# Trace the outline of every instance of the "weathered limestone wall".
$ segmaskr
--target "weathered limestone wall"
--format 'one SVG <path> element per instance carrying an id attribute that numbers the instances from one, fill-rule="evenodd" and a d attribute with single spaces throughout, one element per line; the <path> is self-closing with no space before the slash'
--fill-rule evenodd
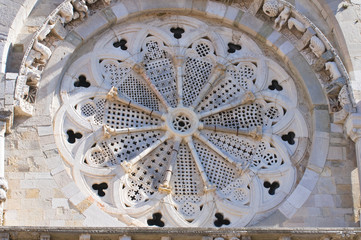
<path id="1" fill-rule="evenodd" d="M 69 202 L 67 198 L 61 191 L 68 187 L 72 191 L 71 185 L 64 169 L 54 169 L 55 165 L 60 159 L 52 134 L 52 120 L 47 113 L 48 103 L 40 100 L 36 107 L 34 116 L 30 118 L 19 117 L 15 119 L 12 133 L 6 136 L 6 162 L 5 166 L 7 179 L 10 187 L 5 207 L 5 226 L 78 226 L 91 225 L 88 220 L 93 217 L 96 224 L 98 216 L 90 216 L 86 210 L 93 204 L 93 199 Z M 317 227 L 351 227 L 359 225 L 357 217 L 359 213 L 359 189 L 357 177 L 355 173 L 356 165 L 354 144 L 345 136 L 341 125 L 331 124 L 330 147 L 325 168 L 313 192 L 308 200 L 292 219 L 286 219 L 282 216 L 274 215 L 263 221 L 257 226 Z M 46 17 L 61 1 L 48 1 L 42 0 L 38 4 L 29 17 L 17 38 L 14 42 L 18 44 L 24 44 L 25 49 L 31 35 Z M 9 91 L 9 96 L 14 87 L 14 79 L 9 75 L 6 82 L 0 81 L 0 110 L 5 104 L 5 91 Z M 21 49 L 14 48 L 9 63 L 9 69 L 16 71 L 20 60 L 23 53 Z M 326 24 L 327 20 L 325 10 L 320 10 L 321 14 L 312 17 L 323 26 L 328 36 L 333 32 Z M 4 6 L 16 6 L 16 9 L 27 9 L 25 5 L 6 1 Z M 8 15 L 9 23 L 11 19 L 23 10 L 13 10 L 16 14 Z M 329 1 L 330 6 L 334 9 L 337 1 Z M 54 177 L 60 179 L 61 185 L 55 182 Z M 311 176 L 309 184 L 314 184 Z M 6 25 L 5 29 L 9 29 L 11 25 Z M 87 218 L 87 222 L 83 222 Z"/>
<path id="2" fill-rule="evenodd" d="M 354 145 L 352 141 L 346 138 L 340 125 L 335 124 L 331 124 L 330 143 L 330 147 L 324 169 L 314 191 L 308 200 L 292 219 L 286 221 L 284 226 L 293 227 L 297 227 L 301 226 L 308 227 L 314 226 L 321 227 L 333 227 L 342 226 L 344 227 L 359 226 L 358 218 L 356 217 L 360 208 L 359 203 L 359 187 L 355 160 Z"/>

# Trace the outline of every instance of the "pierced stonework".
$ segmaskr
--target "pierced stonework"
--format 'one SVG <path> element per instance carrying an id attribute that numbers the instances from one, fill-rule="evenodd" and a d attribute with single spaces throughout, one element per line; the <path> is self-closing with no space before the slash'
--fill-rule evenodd
<path id="1" fill-rule="evenodd" d="M 306 121 L 297 107 L 297 89 L 291 77 L 273 60 L 265 58 L 257 44 L 246 36 L 231 42 L 228 35 L 208 33 L 187 34 L 207 25 L 212 30 L 206 23 L 186 17 L 173 16 L 163 23 L 147 21 L 151 30 L 141 31 L 144 22 L 118 26 L 103 34 L 94 46 L 94 51 L 84 54 L 70 65 L 63 77 L 61 91 L 63 101 L 55 119 L 56 140 L 62 156 L 75 172 L 73 176 L 81 188 L 85 189 L 111 214 L 127 224 L 162 227 L 234 227 L 247 226 L 257 213 L 257 219 L 261 219 L 278 207 L 295 187 L 297 179 L 296 170 L 290 158 L 297 151 L 305 152 L 304 148 L 298 150 L 298 137 L 309 138 Z M 135 43 L 127 44 L 118 39 L 134 39 Z"/>

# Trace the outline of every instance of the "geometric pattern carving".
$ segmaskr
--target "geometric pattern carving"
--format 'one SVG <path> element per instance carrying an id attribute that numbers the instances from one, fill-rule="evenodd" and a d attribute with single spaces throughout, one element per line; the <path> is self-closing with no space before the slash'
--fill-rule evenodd
<path id="1" fill-rule="evenodd" d="M 256 43 L 246 36 L 241 37 L 242 42 L 236 44 L 225 32 L 197 31 L 212 28 L 205 23 L 189 18 L 177 16 L 177 20 L 147 22 L 149 27 L 144 30 L 144 23 L 119 26 L 101 36 L 92 50 L 73 62 L 67 70 L 62 81 L 62 104 L 55 118 L 55 130 L 59 149 L 64 159 L 73 170 L 73 176 L 80 188 L 89 193 L 104 206 L 103 210 L 129 224 L 142 226 L 169 227 L 175 226 L 192 227 L 240 227 L 255 223 L 252 219 L 260 220 L 274 211 L 295 188 L 297 176 L 292 157 L 294 153 L 302 156 L 305 146 L 298 143 L 298 137 L 308 138 L 306 119 L 298 109 L 297 89 L 291 77 L 272 60 L 265 57 Z M 87 87 L 74 86 L 74 82 L 80 80 L 67 76 L 80 76 L 88 82 Z M 82 137 L 73 142 L 68 142 L 67 130 Z M 121 38 L 129 41 L 119 42 Z"/>

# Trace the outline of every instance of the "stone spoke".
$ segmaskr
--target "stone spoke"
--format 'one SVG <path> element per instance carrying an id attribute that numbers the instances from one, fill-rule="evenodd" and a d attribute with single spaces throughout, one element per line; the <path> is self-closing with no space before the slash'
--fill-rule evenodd
<path id="1" fill-rule="evenodd" d="M 251 128 L 247 130 L 241 129 L 235 129 L 221 126 L 213 125 L 204 125 L 203 124 L 202 129 L 209 130 L 216 132 L 230 133 L 235 135 L 237 136 L 241 135 L 253 138 L 253 139 L 258 140 L 262 139 L 263 133 L 263 131 L 262 126 L 258 126 Z"/>
<path id="2" fill-rule="evenodd" d="M 218 108 L 200 114 L 199 118 L 201 119 L 202 118 L 208 117 L 215 114 L 234 108 L 240 105 L 248 104 L 254 102 L 255 98 L 254 94 L 253 93 L 249 91 L 250 92 L 247 92 L 241 96 L 236 98 L 236 99 Z"/>
<path id="3" fill-rule="evenodd" d="M 110 127 L 106 125 L 103 126 L 104 135 L 109 136 L 107 137 L 113 136 L 117 136 L 117 135 L 133 133 L 140 132 L 144 132 L 151 131 L 160 130 L 164 129 L 164 125 L 149 126 L 141 127 L 124 128 L 120 129 L 115 129 Z"/>
<path id="4" fill-rule="evenodd" d="M 171 193 L 171 189 L 170 184 L 171 179 L 174 173 L 174 167 L 175 167 L 178 154 L 178 152 L 180 145 L 182 139 L 177 137 L 174 142 L 174 144 L 172 149 L 171 160 L 165 173 L 162 184 L 159 187 L 159 191 L 166 193 Z"/>
<path id="5" fill-rule="evenodd" d="M 143 78 L 153 92 L 158 98 L 165 108 L 167 109 L 171 107 L 167 101 L 161 93 L 153 83 L 149 77 L 147 75 L 145 71 L 140 65 L 136 64 L 133 66 L 133 70 L 138 74 L 143 77 Z"/>
<path id="6" fill-rule="evenodd" d="M 121 96 L 119 96 L 117 88 L 113 87 L 111 89 L 106 96 L 107 100 L 113 101 L 117 101 L 127 105 L 127 106 L 135 108 L 140 110 L 147 114 L 148 114 L 152 117 L 156 117 L 160 118 L 162 117 L 162 113 L 157 111 L 155 111 L 142 105 L 132 102 L 132 101 Z"/>
<path id="7" fill-rule="evenodd" d="M 205 188 L 205 192 L 207 192 L 215 190 L 215 188 L 211 183 L 208 178 L 205 172 L 205 170 L 199 158 L 197 151 L 196 151 L 192 137 L 187 137 L 186 140 L 188 147 L 191 153 L 196 165 L 198 170 L 201 175 L 202 180 Z"/>
<path id="8" fill-rule="evenodd" d="M 178 102 L 178 107 L 183 106 L 183 72 L 182 67 L 184 63 L 184 58 L 173 58 L 176 60 L 174 60 L 176 72 L 176 82 L 177 86 Z"/>
<path id="9" fill-rule="evenodd" d="M 197 138 L 203 143 L 207 146 L 214 151 L 224 159 L 231 164 L 236 167 L 239 172 L 242 172 L 244 167 L 243 167 L 242 163 L 238 163 L 233 160 L 232 157 L 222 151 L 219 147 L 215 145 L 211 142 L 204 136 L 200 133 L 198 131 L 195 135 L 196 139 Z"/>
<path id="10" fill-rule="evenodd" d="M 135 164 L 152 152 L 155 149 L 171 137 L 171 135 L 167 132 L 163 137 L 159 139 L 152 145 L 148 148 L 143 151 L 134 158 L 127 162 L 124 162 L 121 164 L 125 171 L 129 172 Z"/>
<path id="11" fill-rule="evenodd" d="M 191 107 L 194 109 L 195 109 L 206 95 L 214 86 L 217 82 L 224 78 L 225 74 L 225 69 L 223 65 L 219 64 L 215 69 L 214 73 L 210 76 L 210 80 L 206 83 L 200 92 L 198 96 L 195 100 L 190 107 Z"/>

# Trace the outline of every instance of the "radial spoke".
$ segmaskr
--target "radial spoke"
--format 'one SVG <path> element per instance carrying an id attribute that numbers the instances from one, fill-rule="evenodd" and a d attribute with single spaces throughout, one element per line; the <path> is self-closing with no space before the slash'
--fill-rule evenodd
<path id="1" fill-rule="evenodd" d="M 191 107 L 195 109 L 205 96 L 214 85 L 215 82 L 217 82 L 223 78 L 225 74 L 225 69 L 219 64 L 215 69 L 215 70 L 210 79 L 204 86 L 200 92 L 198 96 L 194 102 L 192 103 Z"/>
<path id="2" fill-rule="evenodd" d="M 205 187 L 205 192 L 207 192 L 215 190 L 214 186 L 211 184 L 206 174 L 203 166 L 200 160 L 194 145 L 194 143 L 191 137 L 188 137 L 186 140 L 187 143 L 192 155 L 198 170 L 200 172 L 203 183 Z"/>
<path id="3" fill-rule="evenodd" d="M 236 167 L 238 171 L 242 173 L 243 172 L 245 167 L 244 163 L 238 163 L 232 159 L 229 155 L 225 154 L 219 147 L 215 145 L 211 142 L 204 136 L 198 132 L 196 135 L 197 138 L 211 149 L 214 151 L 228 162 Z"/>
<path id="4" fill-rule="evenodd" d="M 252 103 L 255 99 L 255 97 L 253 93 L 249 91 L 250 92 L 247 92 L 241 96 L 236 98 L 235 100 L 228 103 L 218 108 L 200 114 L 200 118 L 204 118 L 227 110 L 231 109 L 240 105 Z"/>
<path id="5" fill-rule="evenodd" d="M 106 125 L 103 126 L 104 136 L 106 136 L 108 138 L 112 136 L 116 136 L 116 135 L 133 133 L 140 132 L 144 132 L 151 131 L 160 130 L 164 129 L 164 125 L 151 126 L 139 127 L 138 128 L 136 127 L 129 128 L 115 129 L 110 127 Z"/>
<path id="6" fill-rule="evenodd" d="M 134 158 L 127 162 L 128 161 L 126 161 L 121 164 L 124 169 L 129 172 L 136 163 L 145 157 L 159 146 L 163 143 L 170 138 L 170 134 L 167 132 L 163 137 L 159 139 L 152 145 L 139 154 Z"/>
<path id="7" fill-rule="evenodd" d="M 118 101 L 128 106 L 129 107 L 133 107 L 142 111 L 148 114 L 152 117 L 152 116 L 160 118 L 162 117 L 162 113 L 155 111 L 144 106 L 131 101 L 132 100 L 127 99 L 118 95 L 118 90 L 116 87 L 112 87 L 110 91 L 108 93 L 106 97 L 109 100 L 114 101 Z"/>
<path id="8" fill-rule="evenodd" d="M 170 107 L 170 106 L 167 101 L 150 79 L 147 75 L 143 68 L 140 65 L 136 64 L 133 66 L 133 70 L 138 74 L 143 77 L 146 82 L 150 87 L 154 93 L 158 98 L 162 104 L 163 104 L 166 109 Z"/>
<path id="9" fill-rule="evenodd" d="M 165 173 L 165 175 L 162 183 L 159 187 L 159 191 L 167 193 L 169 193 L 171 192 L 170 181 L 173 174 L 174 167 L 176 164 L 177 156 L 181 141 L 181 138 L 176 138 L 173 146 L 171 156 L 171 160 Z"/>
<path id="10" fill-rule="evenodd" d="M 177 58 L 174 60 L 176 72 L 177 87 L 178 101 L 178 106 L 183 106 L 183 82 L 182 67 L 184 62 L 184 58 Z"/>
<path id="11" fill-rule="evenodd" d="M 253 139 L 258 140 L 262 139 L 263 134 L 263 130 L 262 126 L 258 126 L 251 128 L 247 130 L 239 129 L 234 129 L 220 126 L 214 125 L 203 125 L 202 129 L 211 130 L 211 131 L 227 133 L 235 134 L 237 136 L 241 135 L 253 138 Z"/>

